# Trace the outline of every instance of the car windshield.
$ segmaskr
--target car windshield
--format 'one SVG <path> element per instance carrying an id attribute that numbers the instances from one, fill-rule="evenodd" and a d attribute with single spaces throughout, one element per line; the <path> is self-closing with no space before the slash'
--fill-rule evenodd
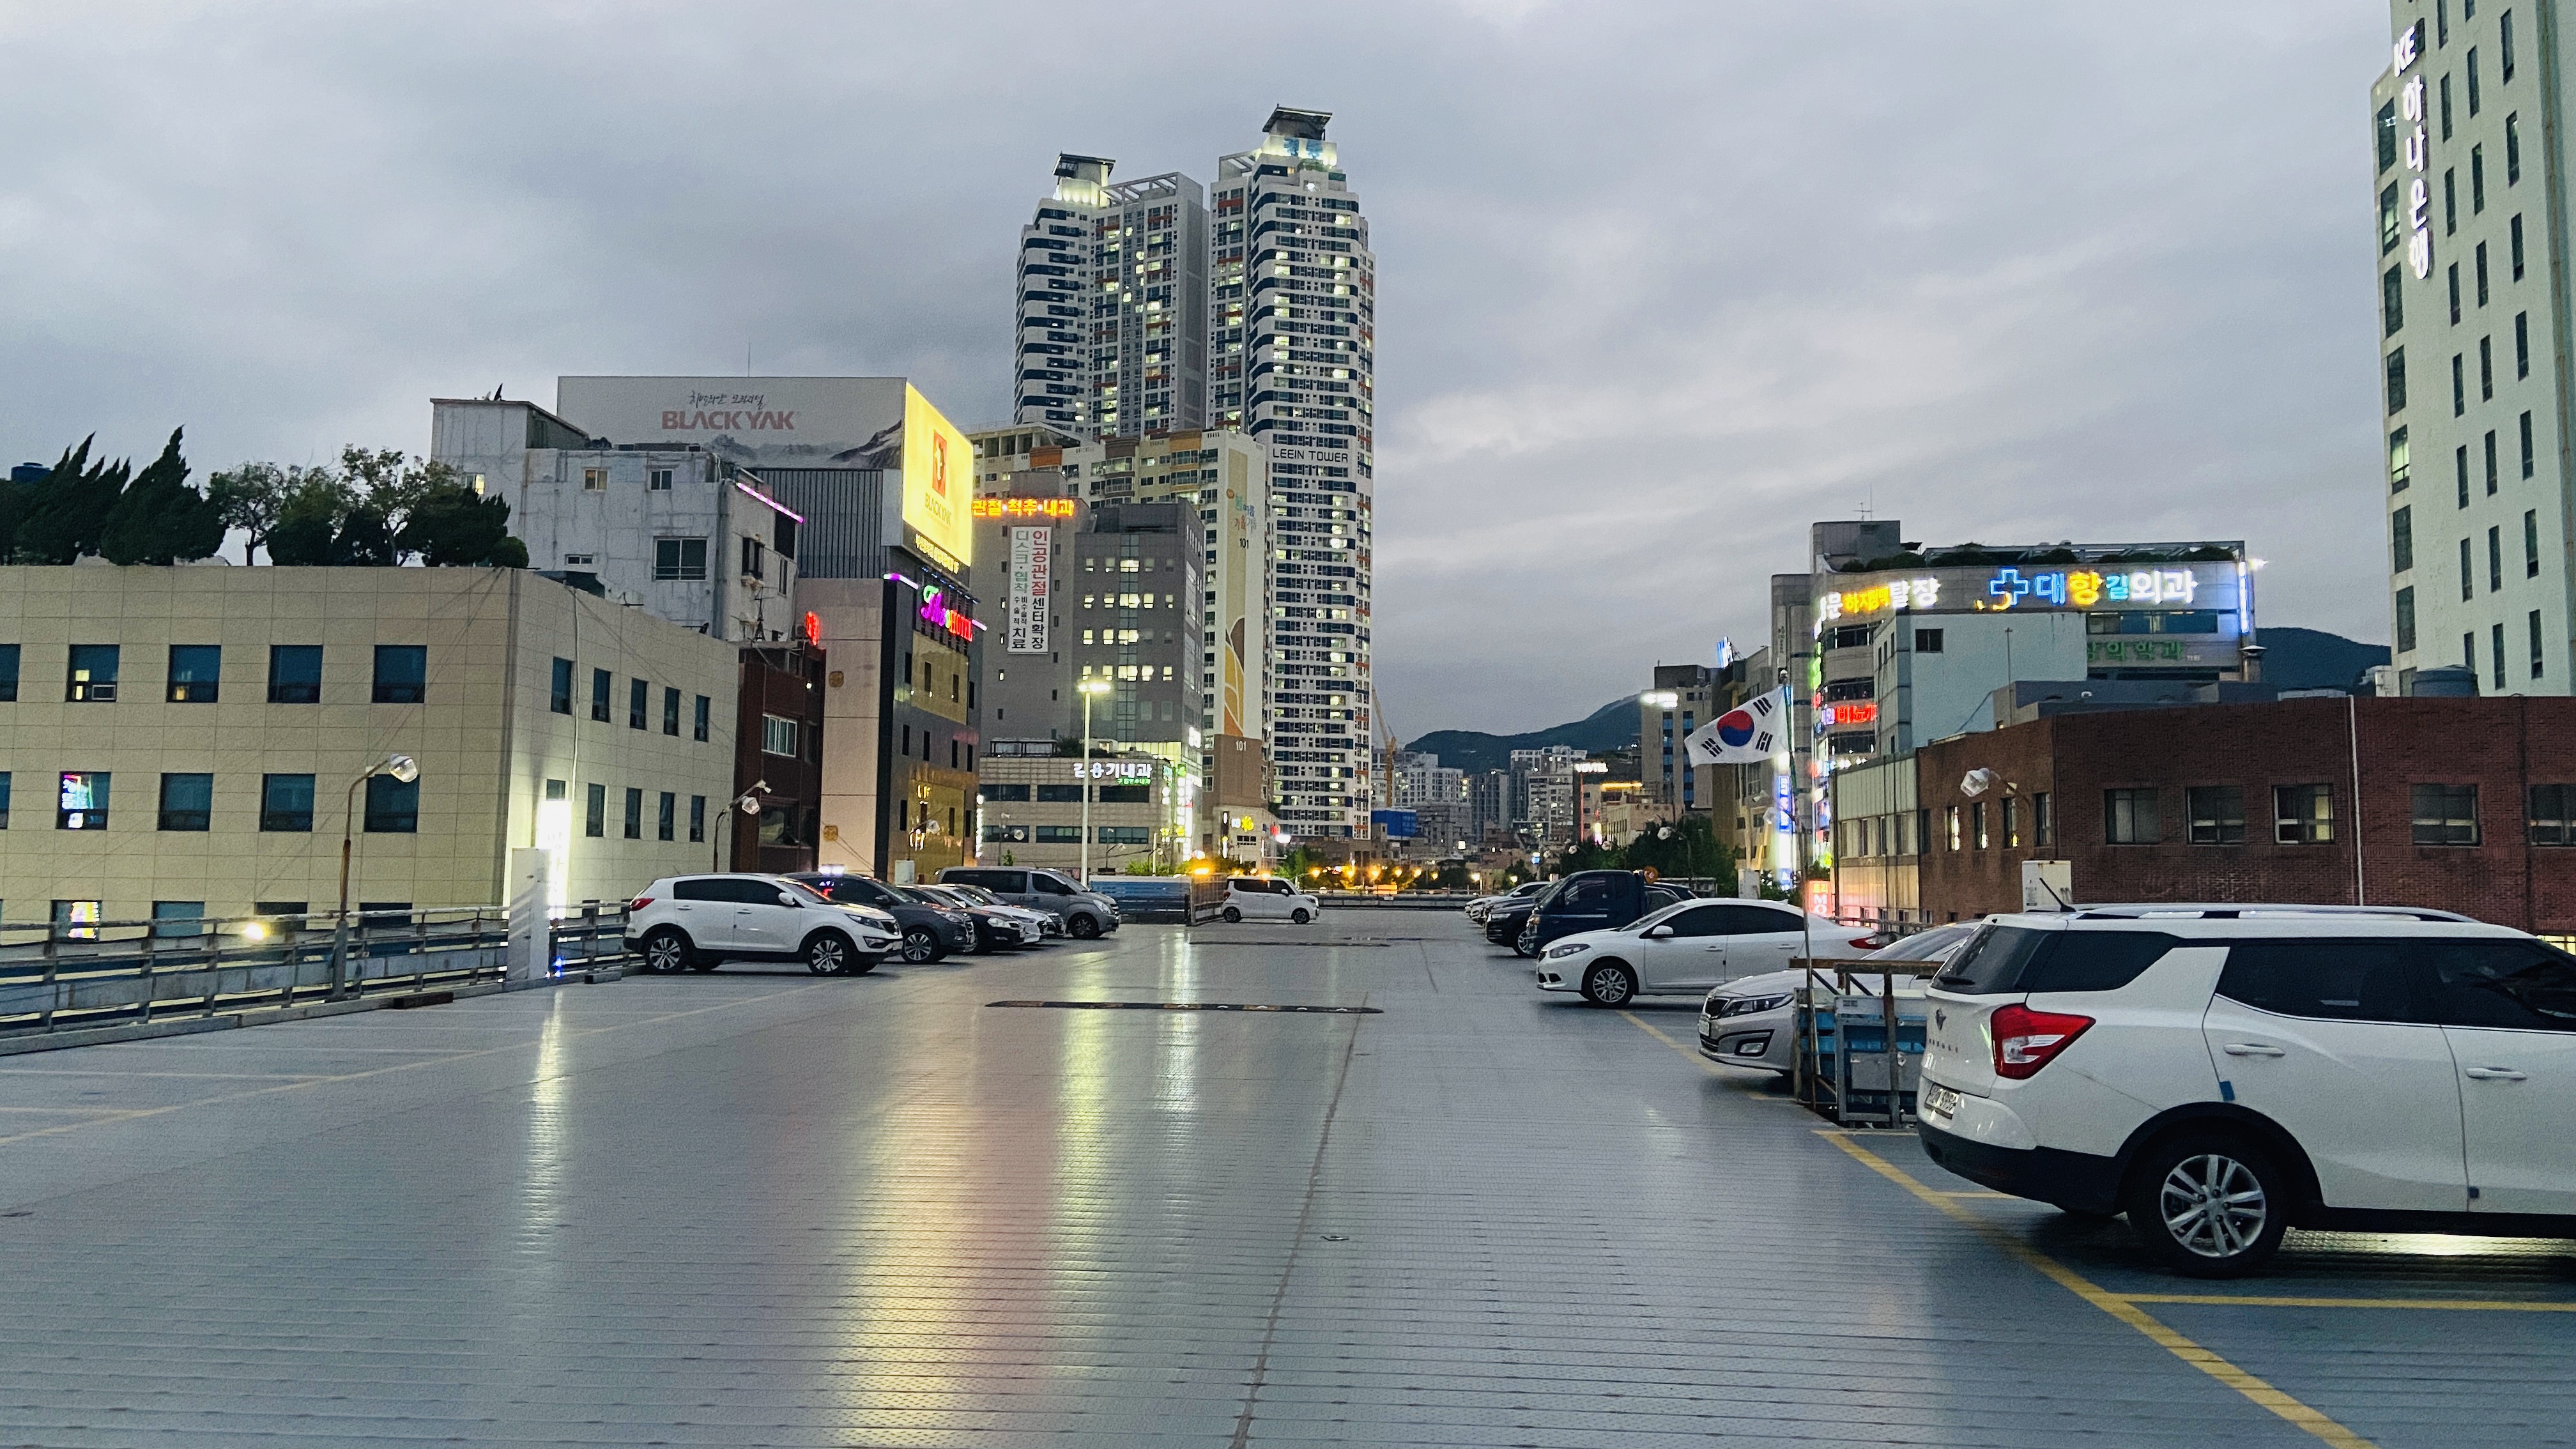
<path id="1" fill-rule="evenodd" d="M 776 884 L 795 893 L 800 893 L 818 902 L 829 903 L 829 896 L 821 889 L 809 883 L 789 878 L 776 878 Z"/>
<path id="2" fill-rule="evenodd" d="M 995 898 L 982 888 L 963 884 L 954 884 L 944 887 L 948 892 L 979 904 L 995 904 Z"/>

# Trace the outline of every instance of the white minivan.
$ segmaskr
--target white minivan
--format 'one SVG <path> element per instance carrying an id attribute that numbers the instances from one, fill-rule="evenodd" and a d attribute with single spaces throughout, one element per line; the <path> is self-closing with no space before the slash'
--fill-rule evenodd
<path id="1" fill-rule="evenodd" d="M 1302 925 L 1319 917 L 1321 909 L 1319 897 L 1299 891 L 1287 879 L 1272 877 L 1232 877 L 1227 880 L 1227 895 L 1220 912 L 1222 919 L 1230 923 L 1246 920 L 1285 920 Z"/>
<path id="2" fill-rule="evenodd" d="M 2576 959 L 2522 932 L 2435 910 L 2236 905 L 2127 905 L 1995 918 L 1932 981 L 1919 1132 L 1928 1156 L 1948 1170 L 1988 1187 L 2091 1215 L 2125 1214 L 2139 1238 L 2177 1272 L 2217 1278 L 2254 1271 L 2275 1252 L 2286 1227 L 2576 1237 L 2576 1134 L 2566 1127 L 2576 1100 Z"/>

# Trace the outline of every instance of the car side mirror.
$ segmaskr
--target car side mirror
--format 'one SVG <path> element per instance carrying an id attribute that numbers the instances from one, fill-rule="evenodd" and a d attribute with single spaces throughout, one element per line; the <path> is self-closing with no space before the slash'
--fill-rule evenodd
<path id="1" fill-rule="evenodd" d="M 801 907 L 801 902 L 795 894 L 788 892 L 782 891 L 778 893 L 778 904 L 791 907 Z"/>
<path id="2" fill-rule="evenodd" d="M 1648 929 L 1644 934 L 1649 939 L 1667 939 L 1673 937 L 1675 933 L 1669 925 L 1659 924 Z"/>

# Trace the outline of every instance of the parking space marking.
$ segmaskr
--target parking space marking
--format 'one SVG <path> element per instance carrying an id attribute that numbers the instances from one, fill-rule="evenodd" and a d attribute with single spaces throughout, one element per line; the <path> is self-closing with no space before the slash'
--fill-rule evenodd
<path id="1" fill-rule="evenodd" d="M 2113 1318 L 2118 1319 L 2186 1363 L 2240 1393 L 2250 1401 L 2337 1449 L 2374 1449 L 2375 1445 L 2308 1405 L 2182 1335 L 2136 1305 L 2139 1299 L 2107 1291 L 1997 1225 L 1982 1220 L 1956 1200 L 1915 1180 L 1911 1175 L 1830 1128 L 1817 1132 L 1855 1160 L 1955 1220 Z"/>
<path id="2" fill-rule="evenodd" d="M 1727 1079 L 1719 1067 L 1703 1057 L 1693 1048 L 1684 1046 L 1630 1011 L 1620 1010 L 1619 1015 L 1648 1034 L 1659 1042 L 1683 1056 L 1710 1077 L 1722 1080 Z M 1748 1097 L 1748 1100 L 1793 1106 L 1800 1105 L 1791 1098 L 1766 1096 Z"/>
<path id="3" fill-rule="evenodd" d="M 2407 1309 L 2478 1312 L 2576 1313 L 2576 1302 L 2536 1300 L 2393 1298 L 2359 1298 L 2296 1296 L 2158 1294 L 2116 1294 L 2128 1302 L 2187 1305 L 2305 1308 Z"/>

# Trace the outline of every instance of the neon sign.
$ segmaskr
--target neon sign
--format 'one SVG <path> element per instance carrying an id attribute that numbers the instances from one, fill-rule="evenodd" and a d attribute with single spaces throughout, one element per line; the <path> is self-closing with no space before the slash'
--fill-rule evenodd
<path id="1" fill-rule="evenodd" d="M 1077 762 L 1074 767 L 1075 778 L 1114 779 L 1135 779 L 1150 780 L 1154 773 L 1154 762 L 1101 761 L 1085 764 Z"/>
<path id="2" fill-rule="evenodd" d="M 1877 703 L 1864 701 L 1821 705 L 1818 710 L 1818 720 L 1821 727 L 1832 727 L 1875 723 L 1878 717 Z"/>
<path id="3" fill-rule="evenodd" d="M 923 588 L 918 614 L 921 619 L 962 640 L 971 640 L 975 621 L 962 612 L 947 607 L 942 589 L 934 586 Z"/>
<path id="4" fill-rule="evenodd" d="M 2191 603 L 2198 583 L 2192 570 L 2147 570 L 2106 574 L 2090 571 L 2053 571 L 2024 576 L 2018 568 L 1999 569 L 1984 591 L 1992 603 L 1979 603 L 1976 607 L 1999 610 L 2010 609 L 2026 601 L 2063 607 L 2090 608 L 2098 604 Z"/>
<path id="5" fill-rule="evenodd" d="M 1070 518 L 1076 514 L 1077 501 L 1071 498 L 1019 497 L 979 497 L 970 504 L 971 516 L 979 518 Z"/>
<path id="6" fill-rule="evenodd" d="M 1820 601 L 1823 619 L 1830 621 L 1848 615 L 1864 615 L 1886 610 L 1928 609 L 1938 606 L 1940 580 L 1933 577 L 1894 580 L 1862 590 L 1825 594 Z"/>

